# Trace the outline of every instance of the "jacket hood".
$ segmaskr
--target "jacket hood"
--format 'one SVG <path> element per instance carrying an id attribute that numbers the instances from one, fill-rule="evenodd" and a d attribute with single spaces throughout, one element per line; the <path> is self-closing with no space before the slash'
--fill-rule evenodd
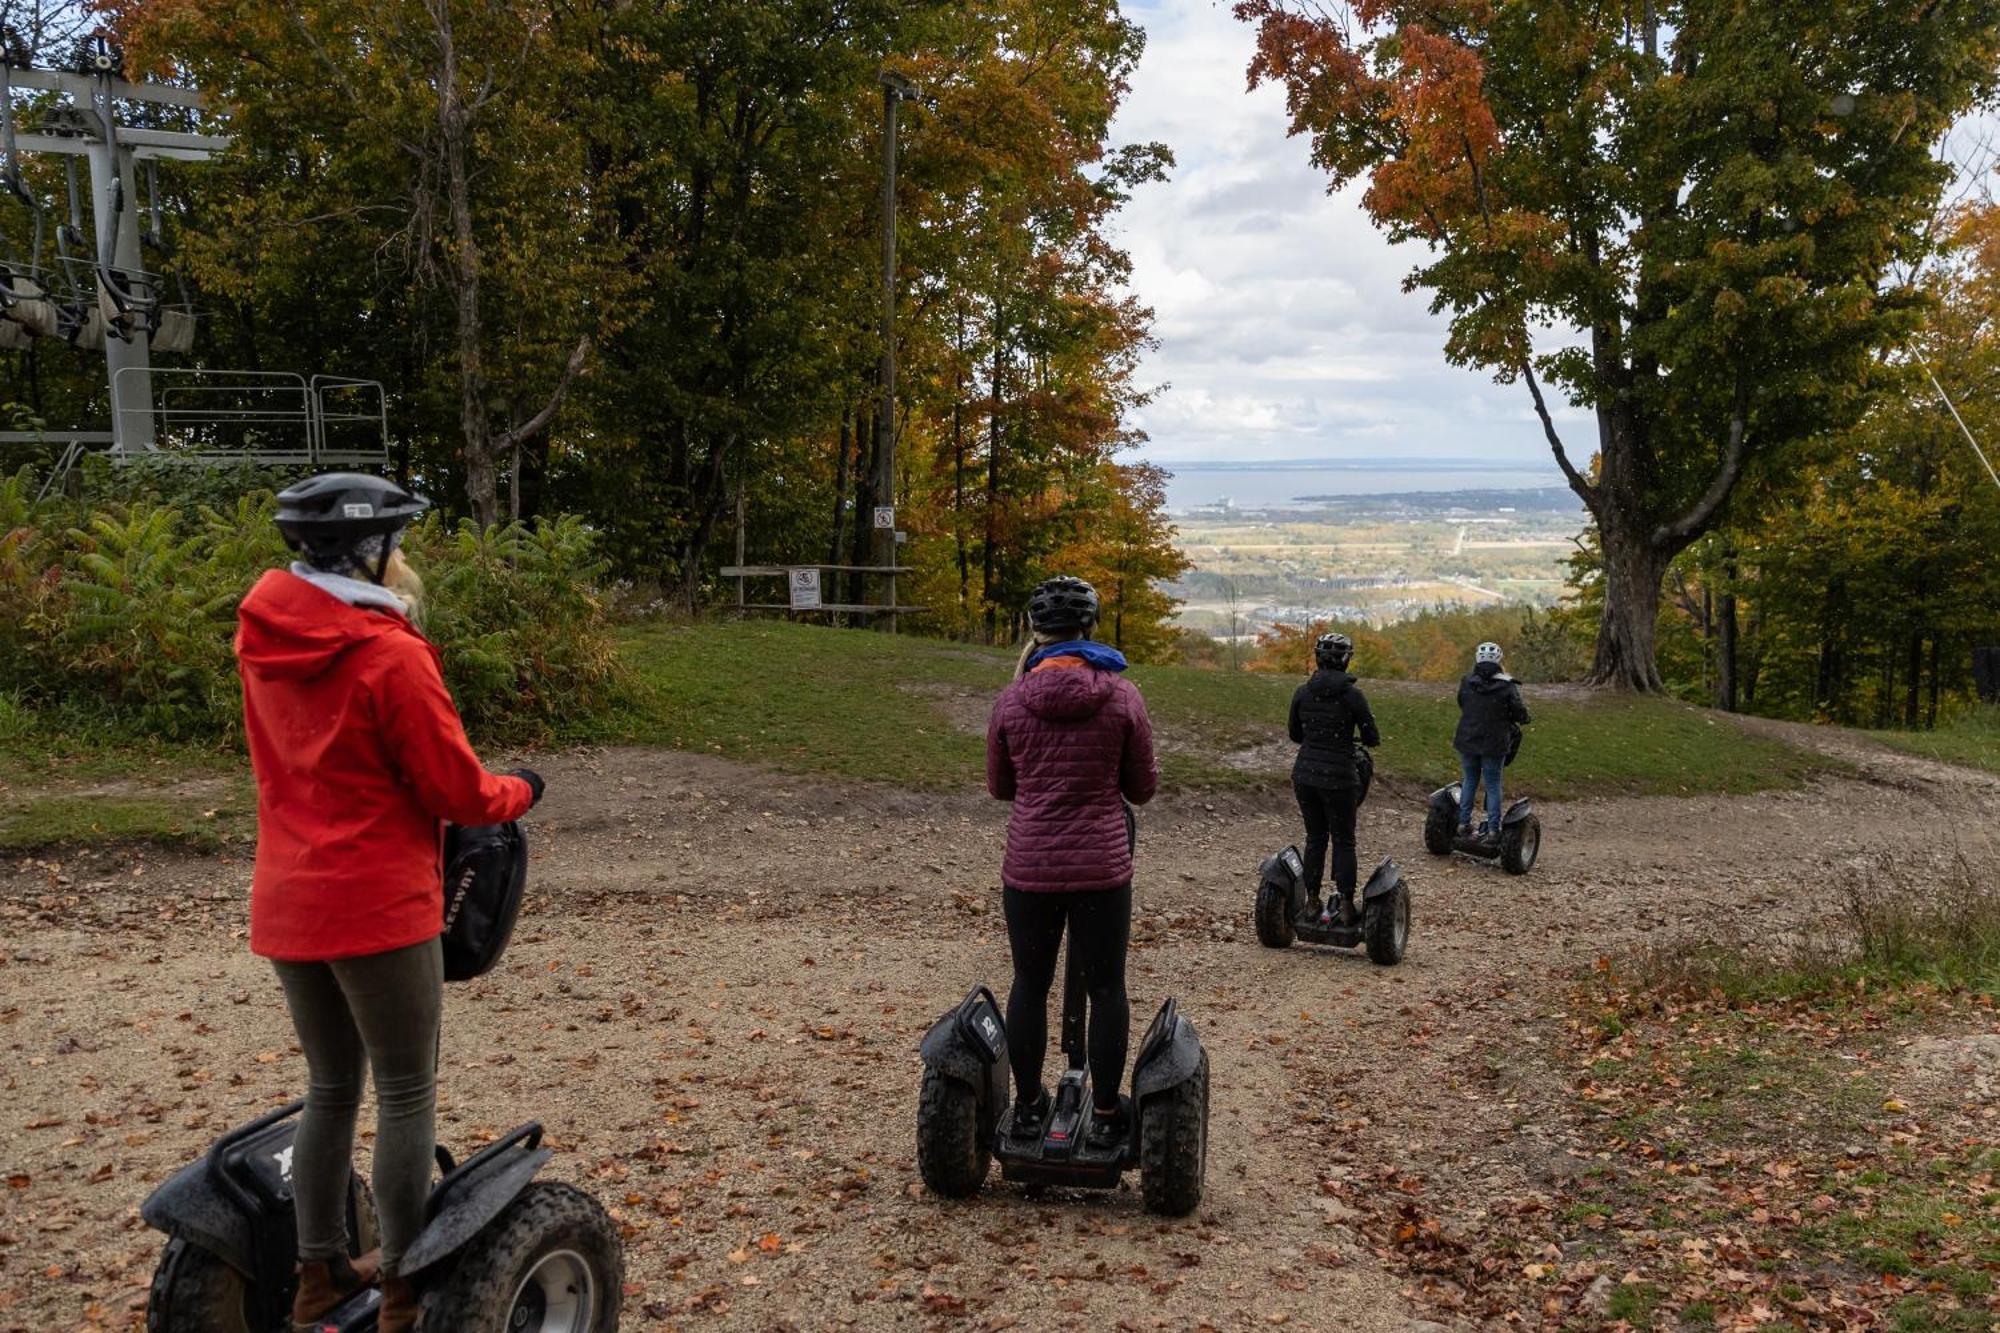
<path id="1" fill-rule="evenodd" d="M 1500 665 L 1496 663 L 1487 662 L 1478 664 L 1466 678 L 1466 683 L 1473 689 L 1488 692 L 1500 690 L 1513 683 L 1513 678 L 1504 672 Z"/>
<path id="2" fill-rule="evenodd" d="M 267 679 L 307 679 L 326 672 L 349 648 L 387 635 L 410 631 L 407 621 L 393 612 L 359 608 L 286 570 L 266 572 L 239 606 L 235 649 L 242 667 Z"/>
<path id="3" fill-rule="evenodd" d="M 1066 656 L 1079 658 L 1095 667 L 1114 672 L 1124 672 L 1130 663 L 1117 648 L 1089 640 L 1071 640 L 1050 645 L 1036 651 L 1028 660 L 1027 666 L 1031 670 L 1039 664 L 1052 658 Z"/>
<path id="4" fill-rule="evenodd" d="M 1350 673 L 1326 668 L 1315 669 L 1307 684 L 1308 692 L 1315 698 L 1330 699 L 1345 693 L 1358 682 L 1358 677 Z"/>
<path id="5" fill-rule="evenodd" d="M 1016 684 L 1024 706 L 1037 717 L 1052 721 L 1079 721 L 1092 716 L 1102 709 L 1112 696 L 1117 678 L 1114 672 L 1079 663 L 1033 670 Z"/>

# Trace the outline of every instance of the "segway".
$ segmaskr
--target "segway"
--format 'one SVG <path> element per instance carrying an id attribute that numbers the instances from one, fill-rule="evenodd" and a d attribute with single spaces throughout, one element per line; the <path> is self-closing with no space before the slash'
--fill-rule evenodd
<path id="1" fill-rule="evenodd" d="M 427 1201 L 427 1222 L 399 1265 L 421 1290 L 423 1327 L 475 1333 L 608 1333 L 618 1327 L 623 1281 L 622 1241 L 611 1219 L 593 1197 L 566 1184 L 533 1180 L 553 1153 L 542 1145 L 542 1126 L 527 1123 L 458 1164 L 442 1146 L 436 1154 L 443 1174 Z M 141 1206 L 142 1220 L 169 1236 L 152 1280 L 146 1311 L 147 1333 L 288 1333 L 295 1282 L 296 1240 L 291 1167 L 301 1101 L 291 1103 L 222 1136 L 203 1157 L 164 1182 Z M 369 1286 L 319 1321 L 322 1333 L 363 1333 L 376 1327 L 381 1294 Z M 375 1246 L 377 1233 L 372 1197 L 360 1177 L 350 1174 L 347 1203 L 349 1246 L 356 1256 Z"/>
<path id="2" fill-rule="evenodd" d="M 1256 932 L 1260 943 L 1271 948 L 1289 948 L 1296 940 L 1345 948 L 1363 945 L 1371 961 L 1382 966 L 1395 966 L 1406 953 L 1410 922 L 1410 890 L 1394 860 L 1383 860 L 1361 889 L 1359 917 L 1351 922 L 1320 923 L 1320 902 L 1307 897 L 1303 859 L 1297 846 L 1291 846 L 1261 863 L 1254 912 Z"/>
<path id="3" fill-rule="evenodd" d="M 1526 875 L 1538 857 L 1541 827 L 1530 799 L 1515 800 L 1502 815 L 1501 828 L 1485 839 L 1475 834 L 1458 837 L 1458 818 L 1463 783 L 1455 782 L 1430 794 L 1424 830 L 1424 841 L 1427 851 L 1438 857 L 1456 853 L 1489 863 L 1497 861 L 1508 874 Z M 1515 723 L 1510 728 L 1509 744 L 1502 767 L 1511 766 L 1521 749 L 1523 728 Z"/>
<path id="4" fill-rule="evenodd" d="M 1431 794 L 1424 829 L 1425 848 L 1434 855 L 1445 856 L 1455 853 L 1490 863 L 1497 862 L 1508 874 L 1523 875 L 1532 868 L 1538 856 L 1541 828 L 1530 799 L 1515 800 L 1504 812 L 1499 836 L 1482 838 L 1476 833 L 1463 837 L 1457 834 L 1461 784 L 1455 782 Z"/>
<path id="5" fill-rule="evenodd" d="M 1156 1214 L 1183 1216 L 1197 1208 L 1203 1193 L 1208 1129 L 1209 1061 L 1192 1025 L 1171 997 L 1163 1003 L 1137 1049 L 1124 1140 L 1105 1149 L 1086 1141 L 1092 1110 L 1086 1059 L 1086 993 L 1074 962 L 1066 967 L 1060 1043 L 1068 1064 L 1052 1095 L 1052 1107 L 1038 1135 L 1017 1133 L 1009 1097 L 1009 1065 L 1005 1021 L 991 991 L 979 985 L 932 1026 L 920 1045 L 924 1068 L 917 1115 L 918 1161 L 926 1187 L 945 1198 L 967 1198 L 981 1191 L 996 1155 L 1005 1180 L 1030 1185 L 1112 1190 L 1133 1166 L 1139 1167 L 1145 1209 Z"/>

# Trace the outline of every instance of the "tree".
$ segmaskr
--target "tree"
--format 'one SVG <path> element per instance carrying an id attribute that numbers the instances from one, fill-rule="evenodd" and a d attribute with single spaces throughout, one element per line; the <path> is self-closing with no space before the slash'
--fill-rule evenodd
<path id="1" fill-rule="evenodd" d="M 143 68 L 190 75 L 228 112 L 237 142 L 226 164 L 239 187 L 274 179 L 294 186 L 270 202 L 248 187 L 235 200 L 242 227 L 229 228 L 223 243 L 262 248 L 276 226 L 303 247 L 298 309 L 322 305 L 321 281 L 341 282 L 315 242 L 359 224 L 378 242 L 367 264 L 391 257 L 402 266 L 409 301 L 444 292 L 460 472 L 472 516 L 487 527 L 500 521 L 499 476 L 512 470 L 518 507 L 520 449 L 551 426 L 598 336 L 615 322 L 621 270 L 617 248 L 595 223 L 576 94 L 589 68 L 558 22 L 566 7 L 521 0 L 470 3 L 466 0 L 120 0 L 111 9 Z M 208 271 L 227 290 L 231 274 L 254 285 L 255 268 L 238 252 Z"/>
<path id="2" fill-rule="evenodd" d="M 1921 312 L 1915 292 L 1886 284 L 1894 265 L 1917 255 L 1948 170 L 1931 151 L 1949 124 L 1991 91 L 2000 39 L 2000 2 L 1881 4 L 1868 0 L 1649 0 L 1642 6 L 1563 0 L 1353 0 L 1238 0 L 1234 13 L 1259 31 L 1249 80 L 1285 86 L 1293 133 L 1311 137 L 1313 159 L 1339 186 L 1367 177 L 1363 206 L 1394 240 L 1423 243 L 1433 255 L 1406 280 L 1451 317 L 1447 358 L 1525 385 L 1554 458 L 1593 516 L 1602 546 L 1602 605 L 1591 680 L 1639 690 L 1662 689 L 1654 642 L 1663 577 L 1672 558 L 1724 517 L 1733 489 L 1756 463 L 1860 416 L 1878 352 L 1909 334 Z M 1598 461 L 1578 460 L 1557 430 L 1541 379 L 1596 415 Z M 1575 344 L 1537 352 L 1534 329 L 1574 330 Z"/>

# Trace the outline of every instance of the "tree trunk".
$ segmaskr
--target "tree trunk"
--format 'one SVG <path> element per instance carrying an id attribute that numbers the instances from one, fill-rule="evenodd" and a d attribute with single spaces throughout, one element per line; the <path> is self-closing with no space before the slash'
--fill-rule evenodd
<path id="1" fill-rule="evenodd" d="M 997 520 L 999 512 L 1000 470 L 1002 443 L 1002 397 L 1003 341 L 996 317 L 992 371 L 989 443 L 985 501 L 985 538 L 983 546 L 983 599 L 985 603 L 986 642 L 990 644 L 997 640 L 997 585 L 999 577 Z"/>
<path id="2" fill-rule="evenodd" d="M 1656 632 L 1662 581 L 1670 558 L 1657 551 L 1644 535 L 1628 532 L 1622 526 L 1601 525 L 1605 601 L 1592 669 L 1586 679 L 1591 684 L 1643 692 L 1657 692 L 1665 689 L 1656 662 Z"/>
<path id="3" fill-rule="evenodd" d="M 959 633 L 970 636 L 969 576 L 970 572 L 970 555 L 965 524 L 965 503 L 967 468 L 963 415 L 966 383 L 964 355 L 965 345 L 964 313 L 962 307 L 958 310 L 954 358 L 954 396 L 952 412 L 952 434 L 954 457 L 954 530 L 959 581 Z"/>
<path id="4" fill-rule="evenodd" d="M 833 488 L 833 511 L 830 543 L 828 549 L 828 563 L 834 565 L 841 563 L 841 552 L 843 547 L 848 496 L 847 491 L 850 473 L 850 432 L 852 421 L 852 408 L 843 405 L 838 431 L 836 475 Z"/>
<path id="5" fill-rule="evenodd" d="M 1726 553 L 1722 571 L 1725 582 L 1718 609 L 1718 677 L 1717 704 L 1723 711 L 1734 712 L 1738 710 L 1738 663 L 1739 641 L 1738 604 L 1735 592 L 1737 570 L 1732 549 Z"/>
<path id="6" fill-rule="evenodd" d="M 437 80 L 439 145 L 450 233 L 449 278 L 454 305 L 459 378 L 462 448 L 466 470 L 467 497 L 475 522 L 485 529 L 497 523 L 500 514 L 496 460 L 493 455 L 483 362 L 480 299 L 480 254 L 474 230 L 468 164 L 468 116 L 456 75 L 456 53 L 449 4 L 430 5 L 439 61 Z"/>
<path id="7" fill-rule="evenodd" d="M 1906 649 L 1905 682 L 1905 700 L 1903 712 L 1903 723 L 1906 729 L 1914 730 L 1918 727 L 1922 680 L 1923 655 L 1923 636 L 1921 630 L 1913 630 L 1909 635 Z"/>
<path id="8" fill-rule="evenodd" d="M 872 540 L 873 507 L 878 503 L 875 491 L 879 438 L 874 411 L 857 414 L 855 448 L 856 452 L 854 517 L 851 531 L 849 565 L 868 565 Z M 850 572 L 847 578 L 847 602 L 861 606 L 865 601 L 865 574 Z M 868 443 L 864 462 L 863 441 Z"/>

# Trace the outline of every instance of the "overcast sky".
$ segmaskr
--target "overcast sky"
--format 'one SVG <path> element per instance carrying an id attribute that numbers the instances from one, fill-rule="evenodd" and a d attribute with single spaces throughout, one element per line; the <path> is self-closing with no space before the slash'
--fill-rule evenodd
<path id="1" fill-rule="evenodd" d="M 1402 293 L 1401 280 L 1424 252 L 1391 246 L 1365 217 L 1355 190 L 1329 197 L 1324 175 L 1308 163 L 1306 140 L 1287 137 L 1282 90 L 1270 85 L 1245 93 L 1252 30 L 1230 17 L 1227 0 L 1127 0 L 1126 13 L 1145 25 L 1149 41 L 1113 141 L 1164 140 L 1179 160 L 1170 183 L 1145 187 L 1126 208 L 1119 231 L 1134 261 L 1134 289 L 1155 310 L 1158 347 L 1144 366 L 1148 381 L 1168 386 L 1135 422 L 1152 436 L 1142 454 L 1156 462 L 1286 459 L 1379 460 L 1385 456 L 1470 458 L 1548 468 L 1552 484 L 1561 484 L 1522 386 L 1497 386 L 1483 373 L 1452 368 L 1443 359 L 1444 320 L 1430 315 L 1424 295 Z M 1574 452 L 1587 454 L 1594 431 L 1573 420 Z"/>

